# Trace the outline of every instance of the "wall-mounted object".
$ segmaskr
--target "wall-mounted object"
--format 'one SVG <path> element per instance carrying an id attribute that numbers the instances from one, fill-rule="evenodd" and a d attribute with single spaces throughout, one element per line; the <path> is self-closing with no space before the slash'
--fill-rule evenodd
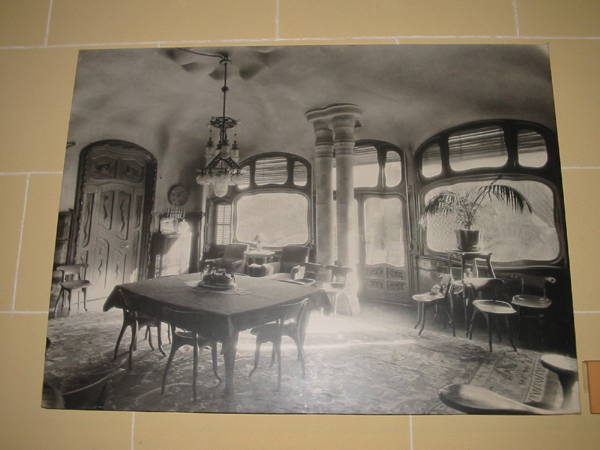
<path id="1" fill-rule="evenodd" d="M 176 206 L 182 206 L 186 204 L 188 200 L 189 196 L 189 192 L 187 188 L 181 185 L 174 185 L 169 191 L 168 196 L 168 200 L 171 205 Z"/>

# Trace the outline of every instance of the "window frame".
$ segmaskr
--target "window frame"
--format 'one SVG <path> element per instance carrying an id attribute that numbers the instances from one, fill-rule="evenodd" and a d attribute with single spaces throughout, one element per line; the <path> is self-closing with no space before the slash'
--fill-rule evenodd
<path id="1" fill-rule="evenodd" d="M 557 140 L 554 132 L 540 124 L 517 120 L 484 120 L 464 124 L 444 130 L 423 142 L 415 152 L 416 184 L 416 201 L 417 217 L 421 217 L 426 195 L 433 189 L 452 186 L 466 182 L 479 182 L 483 184 L 492 180 L 500 175 L 506 180 L 540 182 L 550 188 L 553 194 L 554 222 L 559 244 L 558 256 L 552 260 L 533 260 L 525 259 L 504 262 L 494 261 L 494 265 L 503 268 L 557 265 L 567 260 L 566 228 L 561 174 Z M 456 133 L 490 126 L 500 126 L 503 130 L 508 156 L 507 162 L 501 167 L 480 167 L 457 171 L 450 166 L 448 138 Z M 519 165 L 518 133 L 523 130 L 534 131 L 541 135 L 546 145 L 547 162 L 541 167 Z M 435 176 L 427 177 L 423 175 L 423 155 L 431 146 L 440 145 L 441 173 Z M 427 227 L 419 227 L 421 254 L 425 256 L 434 256 L 445 257 L 445 253 L 427 247 Z"/>
<path id="2" fill-rule="evenodd" d="M 254 155 L 238 163 L 241 169 L 249 166 L 249 182 L 247 187 L 232 186 L 226 196 L 218 199 L 210 199 L 211 205 L 211 211 L 214 217 L 210 222 L 213 228 L 210 234 L 214 243 L 216 238 L 216 208 L 218 204 L 227 203 L 232 206 L 231 221 L 231 242 L 243 242 L 237 240 L 237 227 L 238 221 L 237 202 L 245 196 L 263 193 L 300 193 L 306 198 L 308 205 L 307 221 L 308 231 L 308 241 L 304 244 L 313 247 L 315 238 L 314 225 L 314 218 L 312 164 L 306 159 L 298 155 L 284 152 L 268 152 Z M 277 157 L 287 159 L 288 178 L 285 184 L 257 184 L 255 179 L 256 173 L 256 162 L 262 160 Z M 297 163 L 303 164 L 306 168 L 305 176 L 306 180 L 304 185 L 295 184 L 294 173 L 294 168 Z M 275 251 L 282 249 L 280 247 L 273 247 L 263 246 Z M 244 242 L 251 244 L 253 242 Z"/>
<path id="3" fill-rule="evenodd" d="M 288 244 L 291 245 L 304 245 L 309 246 L 313 240 L 312 225 L 312 210 L 311 197 L 295 189 L 281 189 L 275 188 L 259 189 L 261 188 L 246 192 L 245 192 L 235 197 L 232 202 L 232 241 L 252 244 L 252 242 L 238 240 L 237 236 L 238 212 L 237 205 L 239 201 L 246 197 L 264 194 L 279 194 L 283 193 L 294 194 L 298 194 L 305 198 L 307 202 L 307 214 L 306 221 L 308 239 L 303 243 Z M 273 246 L 263 245 L 263 249 L 267 249 L 275 251 L 281 250 L 282 246 Z"/>

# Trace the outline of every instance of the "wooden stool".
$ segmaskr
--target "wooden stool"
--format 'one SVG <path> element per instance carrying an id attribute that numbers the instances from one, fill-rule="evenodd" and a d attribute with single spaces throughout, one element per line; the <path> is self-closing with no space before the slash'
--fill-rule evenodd
<path id="1" fill-rule="evenodd" d="M 87 287 L 91 285 L 91 282 L 82 278 L 82 273 L 88 266 L 88 264 L 75 264 L 71 265 L 64 265 L 58 266 L 56 270 L 62 272 L 62 276 L 61 289 L 58 296 L 54 311 L 55 316 L 62 297 L 62 304 L 64 308 L 65 297 L 68 293 L 68 311 L 70 314 L 71 306 L 72 291 L 77 291 L 77 305 L 79 310 L 79 292 L 83 292 L 83 302 L 85 311 L 87 311 L 86 297 L 87 291 Z"/>
<path id="2" fill-rule="evenodd" d="M 578 367 L 576 359 L 560 355 L 552 354 L 546 354 L 541 357 L 541 364 L 549 370 L 557 374 L 563 391 L 563 401 L 561 407 L 561 409 L 568 411 L 573 411 L 577 410 L 575 402 L 576 396 L 575 386 L 578 381 Z"/>
<path id="3" fill-rule="evenodd" d="M 436 317 L 438 308 L 442 310 L 442 314 L 444 329 L 446 328 L 446 320 L 449 320 L 453 331 L 453 336 L 455 336 L 455 327 L 452 313 L 453 311 L 451 295 L 452 297 L 453 281 L 451 276 L 446 274 L 442 276 L 441 284 L 439 292 L 432 291 L 422 294 L 417 294 L 412 297 L 415 302 L 417 302 L 418 314 L 418 320 L 415 329 L 421 324 L 421 327 L 418 334 L 421 335 L 422 331 L 424 330 L 427 310 L 432 306 L 436 307 Z M 450 311 L 448 308 L 450 305 Z"/>

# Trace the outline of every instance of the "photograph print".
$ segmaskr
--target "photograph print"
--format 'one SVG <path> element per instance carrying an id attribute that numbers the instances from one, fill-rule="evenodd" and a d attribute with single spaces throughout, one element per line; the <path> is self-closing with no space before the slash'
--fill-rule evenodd
<path id="1" fill-rule="evenodd" d="M 578 414 L 580 410 L 574 322 L 561 171 L 548 47 L 532 45 L 317 45 L 299 46 L 209 47 L 81 50 L 78 56 L 63 174 L 49 310 L 42 406 L 52 409 L 226 413 L 415 415 L 434 414 Z"/>

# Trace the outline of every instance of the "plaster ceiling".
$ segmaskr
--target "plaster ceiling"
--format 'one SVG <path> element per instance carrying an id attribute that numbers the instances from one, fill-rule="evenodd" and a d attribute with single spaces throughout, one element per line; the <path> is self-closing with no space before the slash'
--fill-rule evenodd
<path id="1" fill-rule="evenodd" d="M 495 45 L 361 45 L 357 46 L 305 46 L 196 48 L 198 52 L 228 55 L 232 62 L 228 78 L 227 115 L 242 121 L 236 132 L 243 158 L 265 151 L 286 151 L 310 158 L 313 153 L 314 133 L 305 116 L 306 111 L 336 103 L 353 103 L 365 109 L 356 138 L 385 140 L 412 152 L 426 139 L 444 129 L 466 122 L 488 118 L 509 118 L 535 121 L 555 130 L 555 121 L 548 53 L 546 46 Z M 80 52 L 73 101 L 69 138 L 81 147 L 101 139 L 121 139 L 131 141 L 158 155 L 173 152 L 200 152 L 208 136 L 207 124 L 211 116 L 220 115 L 222 106 L 220 60 L 175 49 L 122 49 L 117 50 L 85 50 Z"/>

